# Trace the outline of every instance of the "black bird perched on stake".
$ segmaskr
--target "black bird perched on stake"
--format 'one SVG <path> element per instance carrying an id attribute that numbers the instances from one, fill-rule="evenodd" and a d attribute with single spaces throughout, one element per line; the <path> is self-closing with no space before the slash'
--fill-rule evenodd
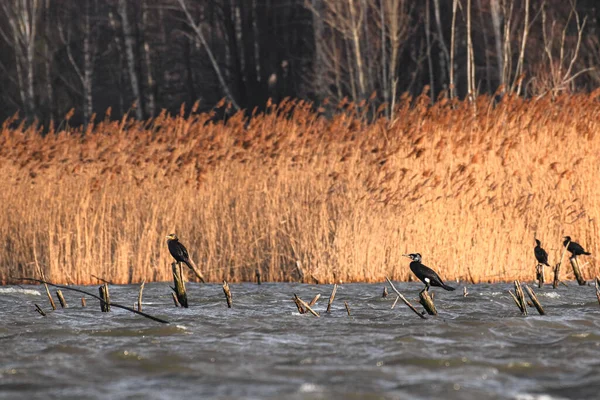
<path id="1" fill-rule="evenodd" d="M 407 257 L 413 260 L 410 264 L 410 270 L 427 286 L 422 290 L 428 291 L 431 286 L 436 286 L 441 287 L 448 291 L 452 291 L 456 289 L 449 286 L 444 283 L 437 273 L 430 268 L 426 266 L 421 263 L 421 255 L 418 253 L 414 253 L 412 254 L 404 254 L 403 256 Z"/>
<path id="2" fill-rule="evenodd" d="M 542 265 L 550 266 L 548 263 L 548 255 L 546 251 L 541 247 L 541 242 L 537 239 L 535 239 L 536 245 L 534 249 L 534 253 L 537 260 L 539 264 L 544 264 Z"/>
<path id="3" fill-rule="evenodd" d="M 183 262 L 194 272 L 201 282 L 205 282 L 204 278 L 202 274 L 198 269 L 194 262 L 190 258 L 186 248 L 179 240 L 176 234 L 170 234 L 166 236 L 169 252 L 178 263 Z"/>
<path id="4" fill-rule="evenodd" d="M 575 242 L 571 241 L 571 237 L 569 236 L 565 236 L 564 239 L 563 246 L 567 246 L 567 251 L 571 252 L 572 256 L 587 255 L 591 255 L 591 253 L 590 252 L 586 252 L 583 247 L 579 244 Z"/>

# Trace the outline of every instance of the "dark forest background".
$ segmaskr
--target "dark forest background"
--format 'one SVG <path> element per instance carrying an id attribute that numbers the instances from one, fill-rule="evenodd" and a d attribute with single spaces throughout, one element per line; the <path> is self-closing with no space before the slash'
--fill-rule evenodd
<path id="1" fill-rule="evenodd" d="M 531 97 L 594 89 L 600 84 L 600 46 L 599 5 L 597 0 L 311 0 L 1 0 L 0 5 L 0 120 L 19 112 L 20 117 L 46 124 L 69 117 L 72 124 L 84 123 L 111 108 L 111 117 L 118 118 L 126 113 L 138 119 L 152 118 L 162 111 L 179 112 L 182 102 L 190 106 L 198 100 L 201 110 L 209 109 L 226 97 L 234 109 L 263 109 L 269 98 L 276 102 L 290 96 L 319 103 L 328 98 L 333 104 L 345 98 L 356 103 L 367 100 L 391 117 L 395 99 L 404 93 L 471 98 L 484 93 L 511 93 Z"/>

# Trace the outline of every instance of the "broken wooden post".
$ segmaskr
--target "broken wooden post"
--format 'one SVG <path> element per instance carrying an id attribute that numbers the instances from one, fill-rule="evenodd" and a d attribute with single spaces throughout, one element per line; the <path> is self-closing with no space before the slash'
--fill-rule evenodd
<path id="1" fill-rule="evenodd" d="M 110 298 L 109 293 L 108 286 L 105 282 L 103 285 L 99 287 L 99 292 L 101 311 L 104 312 L 109 312 L 110 310 Z"/>
<path id="2" fill-rule="evenodd" d="M 256 268 L 255 272 L 256 280 L 258 285 L 261 285 L 261 275 L 260 268 Z"/>
<path id="3" fill-rule="evenodd" d="M 464 286 L 463 289 L 463 297 L 467 297 L 468 293 L 466 286 Z"/>
<path id="4" fill-rule="evenodd" d="M 36 311 L 42 316 L 46 316 L 46 314 L 38 304 L 34 304 L 36 308 Z"/>
<path id="5" fill-rule="evenodd" d="M 534 305 L 540 315 L 544 315 L 546 314 L 537 297 L 534 291 L 529 286 L 525 285 L 525 290 L 526 288 L 527 293 Z"/>
<path id="6" fill-rule="evenodd" d="M 596 295 L 599 303 L 600 305 L 600 280 L 597 276 L 595 279 L 595 283 Z"/>
<path id="7" fill-rule="evenodd" d="M 313 299 L 309 302 L 309 306 L 314 306 L 321 296 L 322 295 L 319 294 L 315 295 Z"/>
<path id="8" fill-rule="evenodd" d="M 572 266 L 575 277 L 579 285 L 582 286 L 586 284 L 586 282 L 581 273 L 581 272 L 578 260 L 576 256 L 573 256 L 569 258 Z"/>
<path id="9" fill-rule="evenodd" d="M 81 300 L 81 304 L 84 309 L 86 306 L 86 301 L 85 297 L 82 297 Z"/>
<path id="10" fill-rule="evenodd" d="M 174 286 L 172 289 L 175 293 L 178 302 L 183 308 L 188 308 L 188 302 L 183 272 L 182 268 L 181 263 L 177 262 L 172 264 L 172 270 L 174 282 Z"/>
<path id="11" fill-rule="evenodd" d="M 514 295 L 510 290 L 508 292 L 511 296 L 522 313 L 522 314 L 527 315 L 527 305 L 524 296 L 524 294 L 519 281 L 515 279 L 514 283 L 515 293 Z"/>
<path id="12" fill-rule="evenodd" d="M 143 292 L 145 284 L 145 280 L 144 279 L 140 286 L 138 297 L 137 305 L 138 311 L 142 311 L 142 300 Z"/>
<path id="13" fill-rule="evenodd" d="M 536 268 L 536 279 L 538 282 L 538 288 L 542 288 L 545 282 L 544 265 L 539 263 L 538 264 Z"/>
<path id="14" fill-rule="evenodd" d="M 174 291 L 172 292 L 171 292 L 175 307 L 179 307 L 181 306 Z"/>
<path id="15" fill-rule="evenodd" d="M 382 297 L 382 298 L 386 298 L 388 295 L 388 291 L 386 286 L 385 285 L 383 290 Z"/>
<path id="16" fill-rule="evenodd" d="M 296 306 L 299 313 L 299 314 L 303 314 L 306 312 L 299 301 L 299 299 L 296 295 L 293 299 L 294 302 Z"/>
<path id="17" fill-rule="evenodd" d="M 345 300 L 344 303 L 347 313 L 348 316 L 351 316 L 351 314 L 349 306 L 347 302 Z"/>
<path id="18" fill-rule="evenodd" d="M 386 281 L 388 282 L 392 289 L 403 302 L 416 314 L 422 319 L 426 319 L 427 318 L 423 315 L 417 310 L 412 305 L 395 287 L 391 281 L 390 282 L 389 278 L 385 277 Z"/>
<path id="19" fill-rule="evenodd" d="M 224 280 L 223 283 L 223 291 L 225 295 L 228 308 L 231 308 L 232 306 L 232 297 L 228 283 Z"/>
<path id="20" fill-rule="evenodd" d="M 332 303 L 333 303 L 336 294 L 337 288 L 337 284 L 334 284 L 334 286 L 328 302 L 328 307 L 327 305 L 326 313 L 330 313 Z"/>
<path id="21" fill-rule="evenodd" d="M 47 296 L 49 300 L 51 306 L 53 310 L 56 310 L 57 308 L 51 295 L 47 284 L 45 282 L 44 284 Z M 42 279 L 46 280 L 45 279 L 43 273 L 42 274 Z"/>
<path id="22" fill-rule="evenodd" d="M 295 297 L 301 306 L 307 310 L 312 314 L 317 317 L 319 317 L 319 314 L 314 311 L 308 304 L 301 299 L 295 294 L 294 295 Z"/>
<path id="23" fill-rule="evenodd" d="M 61 308 L 67 308 L 67 304 L 64 297 L 62 292 L 61 290 L 57 290 L 56 293 L 56 295 L 58 299 L 61 306 Z"/>
<path id="24" fill-rule="evenodd" d="M 422 290 L 419 294 L 419 298 L 420 298 L 419 302 L 424 308 L 429 315 L 437 315 L 437 311 L 434 304 L 433 299 L 429 296 L 429 292 L 426 290 Z"/>
<path id="25" fill-rule="evenodd" d="M 560 272 L 561 262 L 560 262 L 555 265 L 554 270 L 553 289 L 556 289 L 558 286 L 560 281 L 559 280 L 559 276 Z"/>

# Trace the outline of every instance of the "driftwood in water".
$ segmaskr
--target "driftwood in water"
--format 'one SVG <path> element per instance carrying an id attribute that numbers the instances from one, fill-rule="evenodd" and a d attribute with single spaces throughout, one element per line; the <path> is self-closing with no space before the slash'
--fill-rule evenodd
<path id="1" fill-rule="evenodd" d="M 391 281 L 386 276 L 386 281 L 388 282 L 392 289 L 403 302 L 417 315 L 422 319 L 426 319 L 426 317 L 417 310 L 412 305 L 395 287 Z"/>
<path id="2" fill-rule="evenodd" d="M 600 280 L 597 276 L 595 279 L 595 283 L 596 295 L 599 303 L 600 305 Z"/>
<path id="3" fill-rule="evenodd" d="M 67 308 L 67 304 L 65 299 L 61 290 L 57 290 L 56 293 L 56 295 L 58 299 L 61 306 L 61 308 Z"/>
<path id="4" fill-rule="evenodd" d="M 467 297 L 468 293 L 466 286 L 464 286 L 463 289 L 463 297 Z"/>
<path id="5" fill-rule="evenodd" d="M 426 290 L 422 290 L 419 294 L 419 298 L 420 298 L 419 302 L 424 308 L 429 315 L 437 315 L 437 311 L 432 298 L 429 296 L 429 292 Z"/>
<path id="6" fill-rule="evenodd" d="M 582 286 L 586 284 L 586 280 L 582 277 L 580 266 L 578 261 L 577 256 L 573 256 L 569 258 L 572 266 L 575 277 L 579 285 Z"/>
<path id="7" fill-rule="evenodd" d="M 310 307 L 314 306 L 321 296 L 322 295 L 319 294 L 315 295 L 313 299 L 308 303 Z"/>
<path id="8" fill-rule="evenodd" d="M 261 273 L 260 268 L 256 268 L 255 272 L 256 280 L 258 285 L 261 285 Z"/>
<path id="9" fill-rule="evenodd" d="M 293 300 L 296 306 L 299 313 L 300 314 L 304 314 L 306 311 L 302 306 L 300 302 L 298 297 L 295 294 L 295 298 L 294 296 Z"/>
<path id="10" fill-rule="evenodd" d="M 34 304 L 36 308 L 36 310 L 40 315 L 45 316 L 46 316 L 46 314 L 38 304 Z"/>
<path id="11" fill-rule="evenodd" d="M 347 302 L 345 300 L 344 303 L 347 313 L 348 316 L 351 316 L 351 314 L 349 306 Z"/>
<path id="12" fill-rule="evenodd" d="M 397 296 L 393 303 L 391 307 L 391 309 L 394 309 L 397 303 L 400 299 L 400 298 L 401 297 Z"/>
<path id="13" fill-rule="evenodd" d="M 330 295 L 327 308 L 326 313 L 330 313 L 331 307 L 332 304 L 335 298 L 336 293 L 337 289 L 337 284 L 334 284 L 334 286 L 331 295 Z"/>
<path id="14" fill-rule="evenodd" d="M 223 281 L 223 291 L 225 295 L 228 308 L 231 308 L 232 306 L 232 297 L 230 289 L 228 283 L 225 281 Z"/>
<path id="15" fill-rule="evenodd" d="M 81 304 L 84 309 L 86 306 L 86 301 L 85 297 L 82 297 L 81 300 Z"/>
<path id="16" fill-rule="evenodd" d="M 65 290 L 69 290 L 90 296 L 99 300 L 102 300 L 100 296 L 94 294 L 80 289 L 71 287 L 54 284 L 46 281 L 34 278 L 28 278 L 20 277 L 19 280 L 35 282 L 48 285 Z M 168 324 L 170 322 L 142 312 L 136 310 L 129 307 L 125 306 L 115 303 L 111 303 L 111 306 L 129 311 L 157 322 Z"/>
<path id="17" fill-rule="evenodd" d="M 515 294 L 514 294 L 509 290 L 508 292 L 511 296 L 520 310 L 524 315 L 527 315 L 527 305 L 524 296 L 523 290 L 522 290 L 520 282 L 517 280 L 514 281 Z"/>
<path id="18" fill-rule="evenodd" d="M 307 310 L 312 314 L 317 317 L 319 317 L 319 314 L 314 311 L 308 304 L 301 299 L 295 294 L 294 295 L 295 298 L 302 307 Z"/>
<path id="19" fill-rule="evenodd" d="M 48 284 L 44 283 L 45 288 L 47 296 L 49 300 L 51 306 L 53 310 L 56 310 L 57 308 L 51 295 L 48 286 Z M 42 280 L 45 281 L 45 277 L 42 271 L 41 276 L 42 274 Z"/>
<path id="20" fill-rule="evenodd" d="M 177 299 L 178 303 L 184 308 L 188 308 L 188 302 L 183 272 L 182 267 L 180 262 L 175 262 L 177 263 L 172 263 L 172 271 L 174 282 L 174 287 L 172 287 Z"/>
<path id="21" fill-rule="evenodd" d="M 540 315 L 544 315 L 546 314 L 534 291 L 529 286 L 525 285 L 525 289 L 533 304 L 537 310 Z"/>
<path id="22" fill-rule="evenodd" d="M 110 308 L 111 304 L 110 301 L 110 297 L 107 283 L 104 283 L 103 285 L 99 287 L 100 301 L 101 311 L 104 312 L 110 312 Z"/>
<path id="23" fill-rule="evenodd" d="M 181 306 L 174 291 L 172 292 L 171 292 L 175 307 L 181 307 Z"/>
<path id="24" fill-rule="evenodd" d="M 143 292 L 145 284 L 145 280 L 141 283 L 138 295 L 137 308 L 140 311 L 142 311 L 142 300 Z"/>
<path id="25" fill-rule="evenodd" d="M 389 293 L 388 294 L 387 286 L 384 286 L 383 292 L 382 294 L 382 298 L 386 298 L 387 297 Z"/>

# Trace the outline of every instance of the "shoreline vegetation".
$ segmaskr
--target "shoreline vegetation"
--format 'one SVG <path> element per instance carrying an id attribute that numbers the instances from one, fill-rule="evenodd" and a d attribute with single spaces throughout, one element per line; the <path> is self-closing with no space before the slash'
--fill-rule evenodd
<path id="1" fill-rule="evenodd" d="M 147 121 L 99 119 L 84 128 L 69 127 L 68 119 L 44 135 L 37 128 L 25 128 L 14 119 L 2 123 L 0 142 L 0 284 L 19 282 L 18 277 L 40 277 L 61 284 L 93 284 L 98 276 L 116 284 L 172 280 L 171 259 L 164 236 L 175 232 L 209 282 L 255 281 L 258 273 L 263 281 L 295 281 L 328 283 L 409 280 L 411 273 L 403 254 L 416 252 L 447 281 L 488 282 L 529 281 L 535 279 L 534 235 L 544 243 L 552 266 L 561 260 L 563 235 L 570 235 L 593 254 L 582 259 L 582 274 L 588 280 L 598 275 L 600 200 L 600 92 L 525 100 L 507 95 L 497 104 L 484 95 L 475 102 L 439 99 L 434 105 L 427 96 L 400 99 L 394 121 L 371 116 L 377 112 L 367 104 L 339 103 L 331 116 L 303 101 L 286 101 L 250 117 L 238 112 L 223 121 L 214 119 L 212 113 L 184 112 L 176 116 L 162 115 Z M 561 279 L 573 279 L 570 268 L 561 268 Z"/>

